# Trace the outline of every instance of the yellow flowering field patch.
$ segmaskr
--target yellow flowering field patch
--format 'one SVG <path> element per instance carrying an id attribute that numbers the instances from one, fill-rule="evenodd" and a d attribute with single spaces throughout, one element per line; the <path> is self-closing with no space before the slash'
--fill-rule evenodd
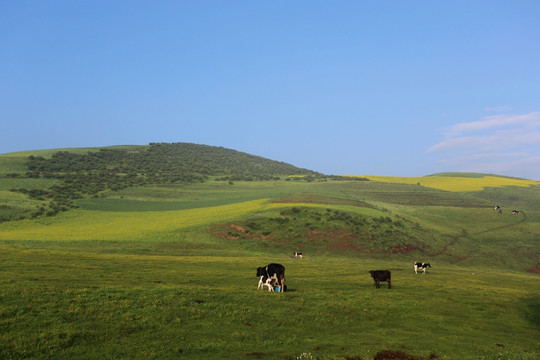
<path id="1" fill-rule="evenodd" d="M 488 187 L 520 186 L 525 187 L 533 185 L 540 185 L 540 181 L 503 177 L 486 175 L 481 177 L 458 177 L 440 176 L 410 177 L 373 176 L 369 175 L 364 175 L 360 177 L 368 178 L 369 180 L 393 183 L 418 184 L 427 187 L 435 188 L 447 191 L 459 192 L 474 191 L 481 191 Z"/>
<path id="2" fill-rule="evenodd" d="M 7 222 L 0 224 L 0 240 L 132 240 L 149 239 L 153 234 L 193 226 L 216 222 L 237 217 L 264 208 L 267 198 L 252 201 L 220 206 L 172 211 L 124 212 L 97 211 L 76 209 L 59 215 L 55 217 L 35 220 L 23 220 L 15 222 Z"/>

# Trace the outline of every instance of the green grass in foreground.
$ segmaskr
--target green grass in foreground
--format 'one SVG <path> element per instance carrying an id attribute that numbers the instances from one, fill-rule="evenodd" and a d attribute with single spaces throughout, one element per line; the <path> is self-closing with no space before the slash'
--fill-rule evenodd
<path id="1" fill-rule="evenodd" d="M 64 243 L 66 250 L 51 243 L 51 248 L 35 242 L 2 242 L 0 254 L 0 358 L 62 359 L 83 358 L 175 359 L 237 359 L 242 358 L 295 359 L 304 352 L 321 359 L 371 358 L 380 350 L 396 350 L 426 358 L 435 353 L 439 359 L 534 359 L 540 356 L 540 282 L 539 275 L 486 268 L 466 268 L 453 265 L 435 264 L 427 275 L 415 275 L 410 262 L 373 260 L 342 257 L 308 257 L 301 260 L 269 255 L 240 256 L 225 250 L 226 256 L 202 256 L 140 255 L 102 251 L 98 243 Z M 274 261 L 285 264 L 289 291 L 283 295 L 257 289 L 256 267 Z M 393 287 L 376 289 L 367 271 L 378 268 L 392 269 Z"/>

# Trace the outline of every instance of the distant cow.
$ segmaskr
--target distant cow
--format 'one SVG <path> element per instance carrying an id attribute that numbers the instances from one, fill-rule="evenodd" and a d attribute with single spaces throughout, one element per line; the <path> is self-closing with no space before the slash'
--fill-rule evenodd
<path id="1" fill-rule="evenodd" d="M 270 284 L 278 286 L 278 292 L 283 292 L 286 290 L 285 279 L 285 269 L 283 265 L 274 263 L 271 263 L 264 267 L 257 267 L 257 275 L 260 279 L 259 283 L 262 287 L 264 285 L 269 286 Z M 265 282 L 261 285 L 261 281 Z M 268 290 L 273 292 L 273 287 L 272 290 Z M 263 279 L 266 278 L 266 280 Z"/>
<path id="2" fill-rule="evenodd" d="M 302 253 L 300 252 L 295 252 L 294 251 L 293 256 L 297 258 L 302 258 Z"/>
<path id="3" fill-rule="evenodd" d="M 422 270 L 422 271 L 424 275 L 428 267 L 431 267 L 430 263 L 416 262 L 414 262 L 414 270 L 417 275 L 417 273 L 418 269 Z"/>
<path id="4" fill-rule="evenodd" d="M 512 210 L 512 214 L 515 215 L 519 215 L 519 211 L 517 210 Z"/>
<path id="5" fill-rule="evenodd" d="M 377 288 L 380 288 L 380 282 L 382 281 L 386 281 L 390 290 L 391 286 L 391 272 L 388 270 L 371 270 L 369 272 L 374 280 L 375 284 Z"/>
<path id="6" fill-rule="evenodd" d="M 494 210 L 500 212 L 498 213 L 502 213 L 502 210 L 500 206 L 498 205 L 494 207 Z"/>

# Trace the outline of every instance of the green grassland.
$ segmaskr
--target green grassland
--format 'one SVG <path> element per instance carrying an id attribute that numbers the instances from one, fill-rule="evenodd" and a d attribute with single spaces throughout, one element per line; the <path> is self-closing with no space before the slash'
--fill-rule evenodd
<path id="1" fill-rule="evenodd" d="M 388 350 L 418 359 L 536 359 L 540 357 L 540 233 L 539 182 L 460 173 L 431 175 L 428 180 L 378 177 L 370 181 L 340 180 L 322 178 L 311 181 L 281 175 L 279 179 L 260 181 L 217 181 L 217 175 L 203 182 L 148 184 L 103 192 L 75 200 L 77 208 L 51 215 L 1 222 L 0 231 L 0 359 L 179 359 L 373 359 L 378 352 Z M 24 175 L 24 164 L 18 156 L 0 156 L 0 211 L 37 207 L 39 203 L 10 188 L 45 188 L 59 180 L 6 176 L 14 171 Z M 280 294 L 257 289 L 256 268 L 274 261 L 285 265 L 288 291 Z M 376 288 L 367 271 L 374 269 L 392 270 L 392 288 Z M 413 274 L 413 261 L 428 261 L 433 265 L 425 275 Z M 292 258 L 293 251 L 303 251 L 304 259 Z M 493 210 L 494 205 L 503 206 L 502 214 Z M 520 210 L 519 216 L 510 214 L 513 208 Z"/>
<path id="2" fill-rule="evenodd" d="M 32 249 L 23 244 L 2 248 L 3 278 L 2 291 L 2 357 L 7 358 L 206 358 L 220 359 L 257 358 L 294 359 L 302 353 L 311 353 L 314 357 L 336 359 L 360 357 L 368 359 L 382 349 L 395 349 L 426 358 L 435 353 L 439 358 L 534 359 L 538 354 L 538 294 L 533 290 L 539 283 L 533 275 L 520 272 L 501 272 L 484 268 L 438 265 L 427 276 L 415 275 L 408 263 L 351 258 L 313 257 L 301 260 L 272 256 L 196 256 L 113 254 L 106 252 Z M 277 260 L 286 265 L 289 292 L 280 294 L 255 289 L 256 281 L 254 266 Z M 375 289 L 366 272 L 381 265 L 393 270 L 393 289 Z"/>

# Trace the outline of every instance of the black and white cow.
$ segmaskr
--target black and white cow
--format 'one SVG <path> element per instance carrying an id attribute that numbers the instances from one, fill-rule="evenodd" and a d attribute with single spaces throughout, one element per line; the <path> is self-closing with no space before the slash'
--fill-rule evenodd
<path id="1" fill-rule="evenodd" d="M 519 211 L 517 210 L 512 210 L 512 214 L 515 215 L 519 215 Z"/>
<path id="2" fill-rule="evenodd" d="M 430 263 L 416 262 L 414 262 L 414 270 L 417 275 L 417 273 L 418 269 L 422 270 L 422 271 L 424 275 L 428 267 L 431 267 Z"/>
<path id="3" fill-rule="evenodd" d="M 264 267 L 257 267 L 257 276 L 260 277 L 259 288 L 265 285 L 269 286 L 269 291 L 273 291 L 273 287 L 277 286 L 279 292 L 283 292 L 286 290 L 285 279 L 285 269 L 283 265 L 274 263 L 271 263 Z M 270 288 L 271 284 L 271 290 Z"/>
<path id="4" fill-rule="evenodd" d="M 385 281 L 388 283 L 388 287 L 390 290 L 391 286 L 391 272 L 388 270 L 371 270 L 369 272 L 374 280 L 375 284 L 377 288 L 380 288 L 380 283 L 381 281 Z"/>
<path id="5" fill-rule="evenodd" d="M 270 278 L 264 275 L 262 275 L 261 277 L 260 275 L 260 279 L 257 290 L 258 289 L 260 289 L 267 285 L 269 291 L 271 292 L 274 291 L 274 287 L 276 283 L 276 280 L 272 278 Z"/>
<path id="6" fill-rule="evenodd" d="M 295 258 L 302 258 L 302 253 L 300 252 L 294 252 L 293 255 Z"/>
<path id="7" fill-rule="evenodd" d="M 500 206 L 498 205 L 494 207 L 494 210 L 502 214 L 502 210 Z"/>

